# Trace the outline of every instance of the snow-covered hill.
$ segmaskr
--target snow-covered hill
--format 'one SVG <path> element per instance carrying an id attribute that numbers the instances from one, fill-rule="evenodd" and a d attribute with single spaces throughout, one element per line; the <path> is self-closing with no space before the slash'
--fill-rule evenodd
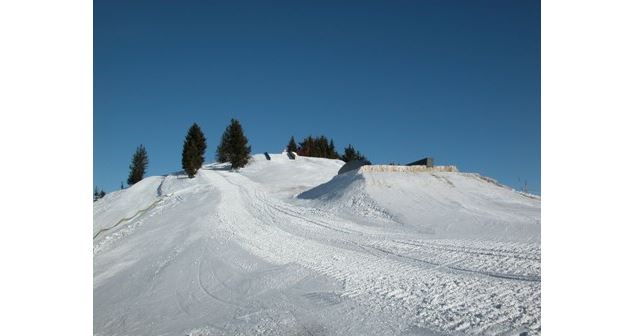
<path id="1" fill-rule="evenodd" d="M 94 204 L 94 334 L 99 335 L 290 335 L 387 335 L 540 334 L 540 198 L 515 192 L 475 173 L 411 172 L 395 166 L 389 171 L 363 169 L 336 176 L 343 161 L 300 157 L 291 161 L 284 155 L 272 155 L 270 161 L 256 154 L 248 166 L 235 173 L 222 164 L 206 165 L 193 180 L 178 174 L 147 178 L 125 190 L 110 193 Z"/>

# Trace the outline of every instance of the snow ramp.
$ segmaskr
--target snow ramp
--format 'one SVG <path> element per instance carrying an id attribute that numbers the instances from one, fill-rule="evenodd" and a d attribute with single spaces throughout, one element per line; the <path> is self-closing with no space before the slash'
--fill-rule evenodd
<path id="1" fill-rule="evenodd" d="M 520 193 L 478 174 L 440 171 L 417 170 L 416 167 L 396 166 L 365 166 L 357 170 L 338 175 L 327 182 L 298 195 L 299 199 L 310 200 L 313 206 L 338 212 L 347 217 L 374 217 L 392 220 L 396 224 L 408 226 L 414 230 L 439 238 L 450 237 L 480 238 L 527 241 L 540 241 L 540 197 Z"/>

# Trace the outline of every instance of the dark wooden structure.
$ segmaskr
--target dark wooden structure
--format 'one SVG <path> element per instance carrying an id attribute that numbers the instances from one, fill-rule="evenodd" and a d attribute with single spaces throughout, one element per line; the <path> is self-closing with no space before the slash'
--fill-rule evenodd
<path id="1" fill-rule="evenodd" d="M 357 160 L 352 160 L 343 165 L 338 172 L 338 175 L 341 174 L 345 173 L 349 171 L 356 170 L 365 165 L 367 165 L 367 163 L 363 161 Z"/>
<path id="2" fill-rule="evenodd" d="M 407 166 L 422 165 L 428 167 L 432 167 L 434 166 L 433 162 L 433 158 L 429 157 L 426 157 L 422 159 L 411 163 L 407 164 Z"/>

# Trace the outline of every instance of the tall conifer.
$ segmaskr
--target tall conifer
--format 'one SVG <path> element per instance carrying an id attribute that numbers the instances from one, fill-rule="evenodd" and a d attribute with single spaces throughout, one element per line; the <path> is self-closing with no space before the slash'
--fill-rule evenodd
<path id="1" fill-rule="evenodd" d="M 232 169 L 235 169 L 243 167 L 248 163 L 250 156 L 251 148 L 248 144 L 248 140 L 244 134 L 242 127 L 239 121 L 235 119 L 231 119 L 230 124 L 223 133 L 220 143 L 217 148 L 217 160 L 220 162 L 230 162 Z"/>
<path id="2" fill-rule="evenodd" d="M 182 159 L 182 166 L 189 178 L 193 178 L 198 170 L 203 166 L 205 151 L 207 147 L 206 143 L 206 139 L 200 127 L 195 122 L 189 129 L 183 144 Z"/>
<path id="3" fill-rule="evenodd" d="M 145 174 L 148 164 L 148 158 L 146 150 L 144 146 L 140 144 L 133 155 L 132 161 L 129 167 L 130 171 L 129 176 L 127 181 L 128 185 L 132 185 L 142 180 Z"/>

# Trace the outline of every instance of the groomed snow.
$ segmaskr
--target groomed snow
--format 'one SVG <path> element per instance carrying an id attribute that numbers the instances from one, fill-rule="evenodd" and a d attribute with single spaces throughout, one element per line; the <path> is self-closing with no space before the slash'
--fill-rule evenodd
<path id="1" fill-rule="evenodd" d="M 295 160 L 273 154 L 270 161 L 256 154 L 248 166 L 235 173 L 222 164 L 206 165 L 193 180 L 178 174 L 147 178 L 128 189 L 109 194 L 94 204 L 94 335 L 461 335 L 540 335 L 540 198 L 514 191 L 478 174 L 449 172 L 376 171 L 363 169 L 336 176 L 343 161 L 300 157 Z"/>

